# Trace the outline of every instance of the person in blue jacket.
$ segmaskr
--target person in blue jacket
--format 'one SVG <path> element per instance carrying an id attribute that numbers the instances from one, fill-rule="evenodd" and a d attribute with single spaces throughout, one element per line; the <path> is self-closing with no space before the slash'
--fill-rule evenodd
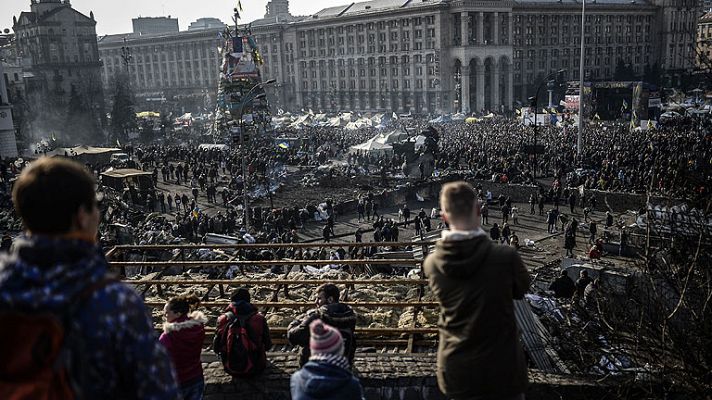
<path id="1" fill-rule="evenodd" d="M 112 399 L 181 400 L 170 359 L 163 346 L 158 343 L 153 324 L 141 297 L 128 286 L 108 277 L 108 263 L 97 242 L 97 235 L 100 218 L 93 177 L 82 164 L 59 158 L 41 158 L 25 169 L 15 183 L 12 194 L 14 206 L 25 227 L 25 234 L 16 240 L 10 254 L 0 256 L 0 329 L 5 337 L 21 339 L 23 334 L 18 327 L 7 323 L 6 319 L 36 319 L 43 315 L 55 315 L 64 325 L 67 356 L 77 368 L 69 370 L 75 395 L 85 399 Z M 0 366 L 15 365 L 26 357 L 4 340 L 0 345 Z"/>
<path id="2" fill-rule="evenodd" d="M 363 393 L 359 380 L 352 374 L 348 360 L 344 355 L 344 344 L 339 330 L 324 323 L 319 318 L 310 324 L 310 346 L 311 354 L 307 363 L 291 376 L 290 385 L 292 400 L 359 400 L 363 399 Z"/>

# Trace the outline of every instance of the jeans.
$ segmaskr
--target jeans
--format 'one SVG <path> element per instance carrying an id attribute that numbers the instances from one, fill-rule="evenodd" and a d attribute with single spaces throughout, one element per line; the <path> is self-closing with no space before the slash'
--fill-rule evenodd
<path id="1" fill-rule="evenodd" d="M 201 378 L 200 380 L 194 383 L 180 387 L 180 394 L 184 400 L 202 400 L 205 386 L 204 378 Z"/>

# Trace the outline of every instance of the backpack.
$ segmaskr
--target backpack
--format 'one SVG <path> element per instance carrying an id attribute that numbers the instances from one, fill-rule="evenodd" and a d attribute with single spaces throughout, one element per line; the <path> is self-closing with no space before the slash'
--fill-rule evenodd
<path id="1" fill-rule="evenodd" d="M 220 357 L 224 367 L 225 372 L 234 377 L 249 377 L 262 373 L 266 367 L 266 354 L 263 343 L 258 342 L 259 338 L 256 338 L 249 322 L 256 312 L 254 312 L 246 316 L 236 316 L 232 311 L 228 311 L 225 315 L 227 316 L 227 320 L 223 326 L 218 328 L 215 337 L 213 345 L 213 349 Z"/>
<path id="2" fill-rule="evenodd" d="M 0 317 L 0 341 L 0 398 L 10 400 L 60 400 L 81 398 L 81 390 L 84 379 L 83 372 L 86 368 L 85 353 L 82 348 L 81 334 L 72 329 L 71 323 L 74 316 L 84 302 L 97 290 L 116 280 L 107 277 L 84 289 L 72 299 L 66 312 L 59 315 L 47 312 L 39 313 L 30 313 L 13 310 L 0 310 Z"/>

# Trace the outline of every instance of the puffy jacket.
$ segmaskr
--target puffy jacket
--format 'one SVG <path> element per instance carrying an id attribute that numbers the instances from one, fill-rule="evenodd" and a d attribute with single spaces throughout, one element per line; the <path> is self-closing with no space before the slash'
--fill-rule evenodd
<path id="1" fill-rule="evenodd" d="M 179 385 L 184 386 L 193 383 L 203 378 L 201 355 L 202 348 L 205 337 L 205 331 L 204 326 L 207 321 L 205 315 L 201 312 L 196 311 L 187 316 L 183 316 L 172 322 L 166 322 L 163 326 L 163 332 L 159 339 L 160 343 L 166 348 L 173 362 L 177 374 Z"/>
<path id="2" fill-rule="evenodd" d="M 73 317 L 74 329 L 82 333 L 83 356 L 90 367 L 84 369 L 85 385 L 81 388 L 85 398 L 106 400 L 127 398 L 144 399 L 180 399 L 175 376 L 168 356 L 163 346 L 158 343 L 151 319 L 140 296 L 133 289 L 115 281 L 96 290 L 84 300 Z M 60 239 L 34 235 L 17 239 L 11 255 L 0 257 L 0 309 L 20 310 L 28 313 L 39 312 L 61 313 L 67 310 L 70 302 L 87 288 L 103 280 L 107 274 L 107 262 L 99 247 L 81 240 Z"/>
<path id="3" fill-rule="evenodd" d="M 358 379 L 349 371 L 334 365 L 318 361 L 309 361 L 299 370 L 292 375 L 290 381 L 290 388 L 292 400 L 361 400 L 363 396 L 361 386 Z"/>
<path id="4" fill-rule="evenodd" d="M 288 341 L 293 345 L 298 345 L 302 347 L 299 365 L 302 366 L 308 361 L 310 354 L 309 341 L 310 337 L 309 324 L 316 319 L 320 319 L 325 323 L 339 329 L 342 335 L 344 342 L 344 355 L 353 366 L 356 347 L 356 342 L 354 334 L 356 323 L 356 315 L 352 308 L 346 304 L 342 303 L 333 303 L 310 310 L 305 314 L 293 321 L 288 327 L 287 336 Z"/>

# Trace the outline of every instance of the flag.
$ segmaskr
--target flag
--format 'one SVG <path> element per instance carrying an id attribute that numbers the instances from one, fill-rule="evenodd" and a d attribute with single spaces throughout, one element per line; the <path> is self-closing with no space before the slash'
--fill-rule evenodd
<path id="1" fill-rule="evenodd" d="M 278 148 L 279 147 L 283 149 L 289 149 L 289 144 L 286 142 L 282 142 L 278 144 Z"/>
<path id="2" fill-rule="evenodd" d="M 567 105 L 567 103 L 563 100 L 561 100 L 559 104 L 561 106 L 566 107 Z"/>
<path id="3" fill-rule="evenodd" d="M 521 115 L 522 111 L 521 113 L 521 109 L 516 109 L 515 112 L 517 115 Z"/>
<path id="4" fill-rule="evenodd" d="M 423 197 L 416 192 L 415 194 L 416 196 L 417 201 L 422 202 L 426 201 L 425 200 L 424 197 Z"/>
<path id="5" fill-rule="evenodd" d="M 594 116 L 595 121 L 596 120 L 600 120 L 601 119 L 598 113 L 597 112 Z"/>
<path id="6" fill-rule="evenodd" d="M 651 130 L 655 128 L 655 126 L 650 118 L 647 123 L 647 126 L 649 130 Z"/>
<path id="7" fill-rule="evenodd" d="M 243 11 L 242 4 L 241 6 L 241 2 L 242 1 L 238 0 L 237 7 L 240 10 L 238 11 Z"/>
<path id="8" fill-rule="evenodd" d="M 116 140 L 117 147 L 119 147 L 120 149 L 121 145 L 118 138 Z"/>

